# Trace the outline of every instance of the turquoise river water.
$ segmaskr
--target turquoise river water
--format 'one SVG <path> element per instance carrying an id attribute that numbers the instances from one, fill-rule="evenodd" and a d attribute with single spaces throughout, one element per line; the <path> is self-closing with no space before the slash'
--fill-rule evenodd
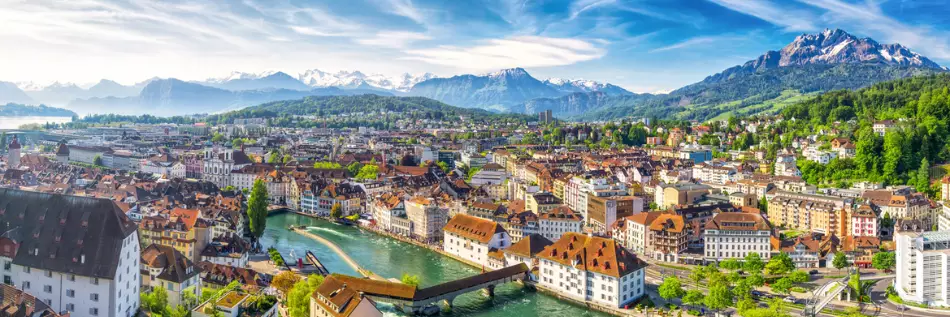
<path id="1" fill-rule="evenodd" d="M 322 244 L 288 230 L 288 226 L 306 225 L 311 232 L 334 242 L 362 266 L 386 278 L 399 278 L 404 273 L 419 275 L 423 287 L 429 286 L 481 273 L 478 269 L 425 249 L 353 227 L 343 226 L 291 213 L 269 216 L 266 230 L 260 242 L 266 247 L 274 246 L 286 256 L 292 251 L 298 257 L 303 257 L 308 249 L 313 252 L 331 272 L 357 276 L 358 274 L 338 256 Z M 602 313 L 591 311 L 524 288 L 516 283 L 510 283 L 496 289 L 494 299 L 489 298 L 481 292 L 472 292 L 456 298 L 451 312 L 443 312 L 441 316 L 519 316 L 571 317 L 608 316 Z M 380 306 L 387 316 L 403 316 L 391 307 Z"/>

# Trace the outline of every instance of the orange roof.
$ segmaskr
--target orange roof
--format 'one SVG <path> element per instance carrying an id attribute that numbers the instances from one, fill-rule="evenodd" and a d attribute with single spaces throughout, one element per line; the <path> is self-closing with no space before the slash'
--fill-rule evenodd
<path id="1" fill-rule="evenodd" d="M 619 278 L 647 266 L 647 264 L 623 248 L 612 239 L 585 235 L 580 233 L 570 232 L 563 235 L 558 241 L 544 249 L 538 256 L 545 259 L 578 269 L 597 273 Z"/>
<path id="2" fill-rule="evenodd" d="M 171 211 L 170 215 L 170 219 L 174 220 L 177 219 L 186 225 L 186 229 L 191 230 L 195 225 L 199 215 L 200 211 L 196 209 L 190 209 L 176 208 Z"/>
<path id="3" fill-rule="evenodd" d="M 454 234 L 466 238 L 475 240 L 487 244 L 495 233 L 505 232 L 503 227 L 494 221 L 462 214 L 458 214 L 450 220 L 444 228 L 444 232 Z"/>
<path id="4" fill-rule="evenodd" d="M 685 231 L 685 222 L 683 216 L 674 214 L 661 214 L 650 224 L 650 230 L 655 231 L 663 231 L 674 232 L 679 233 Z"/>

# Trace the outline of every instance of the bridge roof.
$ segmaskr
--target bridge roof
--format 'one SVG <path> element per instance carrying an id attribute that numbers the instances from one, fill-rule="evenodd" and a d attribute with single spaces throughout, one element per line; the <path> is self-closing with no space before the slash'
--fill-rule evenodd
<path id="1" fill-rule="evenodd" d="M 416 287 L 400 283 L 368 279 L 338 274 L 332 274 L 331 276 L 345 284 L 350 288 L 373 296 L 384 297 L 408 301 L 412 301 L 418 291 Z"/>
<path id="2" fill-rule="evenodd" d="M 528 272 L 529 268 L 525 263 L 520 264 L 468 277 L 422 289 L 416 291 L 414 299 L 416 301 L 423 300 L 458 291 L 476 286 L 493 281 Z"/>

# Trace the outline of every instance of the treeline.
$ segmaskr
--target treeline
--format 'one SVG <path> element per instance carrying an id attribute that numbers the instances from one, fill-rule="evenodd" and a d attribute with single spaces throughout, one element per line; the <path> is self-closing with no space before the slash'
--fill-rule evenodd
<path id="1" fill-rule="evenodd" d="M 795 90 L 803 93 L 844 89 L 858 89 L 876 82 L 936 73 L 932 70 L 902 66 L 888 66 L 876 64 L 850 64 L 826 65 L 816 64 L 791 67 L 782 67 L 750 72 L 739 72 L 727 70 L 722 73 L 711 76 L 700 82 L 683 87 L 666 95 L 660 95 L 644 100 L 633 100 L 617 97 L 612 98 L 611 105 L 604 106 L 601 110 L 585 113 L 579 119 L 592 120 L 602 120 L 633 116 L 638 117 L 655 117 L 705 121 L 723 113 L 745 108 L 778 97 L 784 90 Z M 721 105 L 739 100 L 738 104 L 724 107 L 697 107 L 704 105 Z"/>
<path id="2" fill-rule="evenodd" d="M 453 107 L 432 99 L 421 97 L 399 97 L 370 95 L 353 96 L 312 96 L 297 100 L 277 101 L 226 113 L 207 117 L 208 124 L 220 124 L 231 123 L 234 119 L 247 118 L 269 118 L 271 125 L 285 127 L 313 127 L 326 125 L 330 127 L 370 126 L 382 129 L 393 128 L 395 120 L 406 119 L 456 120 L 460 115 L 477 122 L 525 122 L 537 119 L 533 116 L 506 114 L 495 114 L 482 110 Z M 301 120 L 294 116 L 315 116 L 321 118 L 333 116 L 334 120 Z M 353 114 L 363 113 L 367 116 L 340 117 L 342 115 Z M 388 112 L 380 117 L 379 112 Z"/>
<path id="3" fill-rule="evenodd" d="M 802 121 L 794 126 L 801 130 L 827 126 L 852 126 L 856 152 L 853 162 L 843 162 L 842 167 L 853 166 L 853 176 L 891 183 L 904 183 L 922 188 L 924 176 L 931 162 L 946 162 L 950 155 L 950 140 L 947 136 L 947 125 L 950 120 L 950 74 L 915 77 L 881 83 L 856 91 L 836 91 L 823 94 L 813 99 L 786 107 L 782 112 L 785 118 Z M 874 122 L 891 119 L 895 125 L 882 137 L 873 131 Z"/>
<path id="4" fill-rule="evenodd" d="M 0 105 L 0 116 L 44 116 L 67 117 L 72 117 L 77 116 L 75 112 L 65 109 L 40 105 L 36 106 L 12 103 L 8 103 L 4 105 Z"/>

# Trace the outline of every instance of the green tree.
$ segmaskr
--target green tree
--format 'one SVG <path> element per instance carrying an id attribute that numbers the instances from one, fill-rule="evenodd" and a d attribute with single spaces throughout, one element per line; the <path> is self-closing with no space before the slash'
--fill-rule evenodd
<path id="1" fill-rule="evenodd" d="M 705 306 L 710 309 L 715 311 L 719 311 L 732 305 L 733 301 L 733 294 L 726 284 L 718 283 L 711 286 L 708 294 L 704 299 Z"/>
<path id="2" fill-rule="evenodd" d="M 224 136 L 223 134 L 216 132 L 215 132 L 212 137 L 211 141 L 217 143 L 223 140 Z"/>
<path id="3" fill-rule="evenodd" d="M 350 176 L 351 175 L 353 176 L 357 175 L 362 167 L 362 164 L 358 162 L 354 162 L 346 166 Z"/>
<path id="4" fill-rule="evenodd" d="M 103 160 L 101 156 L 100 155 L 96 155 L 93 160 L 93 165 L 98 166 L 103 166 Z"/>
<path id="5" fill-rule="evenodd" d="M 916 175 L 917 179 L 916 184 L 916 188 L 918 192 L 930 194 L 931 190 L 930 181 L 930 176 L 929 174 L 930 170 L 930 166 L 929 162 L 925 156 L 921 161 L 921 162 Z"/>
<path id="6" fill-rule="evenodd" d="M 436 164 L 443 172 L 444 173 L 448 173 L 449 171 L 449 167 L 447 163 L 442 161 L 438 161 Z"/>
<path id="7" fill-rule="evenodd" d="M 682 299 L 683 303 L 690 305 L 697 306 L 702 305 L 704 300 L 704 295 L 701 291 L 697 290 L 688 290 Z"/>
<path id="8" fill-rule="evenodd" d="M 404 273 L 400 279 L 402 283 L 411 286 L 415 287 L 419 287 L 421 281 L 419 276 L 417 275 L 411 275 L 407 273 Z"/>
<path id="9" fill-rule="evenodd" d="M 331 210 L 330 214 L 332 219 L 338 219 L 342 217 L 343 216 L 342 207 L 340 203 L 335 203 L 331 206 Z"/>
<path id="10" fill-rule="evenodd" d="M 735 297 L 739 299 L 751 298 L 751 292 L 753 287 L 750 284 L 746 279 L 740 279 L 735 282 L 735 285 L 732 290 Z"/>
<path id="11" fill-rule="evenodd" d="M 737 305 L 737 309 L 739 312 L 741 316 L 743 311 L 744 312 L 758 307 L 757 303 L 750 297 L 743 297 L 742 299 L 738 301 Z"/>
<path id="12" fill-rule="evenodd" d="M 267 163 L 274 164 L 276 164 L 280 162 L 279 159 L 280 161 L 281 156 L 279 152 L 275 150 L 276 151 L 271 151 L 268 158 Z"/>
<path id="13" fill-rule="evenodd" d="M 361 167 L 359 171 L 356 175 L 355 178 L 359 180 L 376 180 L 378 176 L 378 166 L 373 164 L 368 164 Z"/>
<path id="14" fill-rule="evenodd" d="M 760 287 L 764 285 L 765 281 L 764 277 L 759 272 L 753 273 L 745 279 L 748 281 L 749 285 L 755 287 Z"/>
<path id="15" fill-rule="evenodd" d="M 765 262 L 763 262 L 759 254 L 754 252 L 750 252 L 745 256 L 743 264 L 743 269 L 748 273 L 761 272 L 765 266 Z"/>
<path id="16" fill-rule="evenodd" d="M 706 277 L 705 268 L 701 266 L 695 266 L 691 271 L 689 275 L 689 278 L 696 283 L 699 283 L 703 281 Z"/>
<path id="17" fill-rule="evenodd" d="M 842 269 L 850 265 L 847 258 L 844 252 L 839 251 L 835 253 L 833 260 L 833 266 L 840 271 Z"/>
<path id="18" fill-rule="evenodd" d="M 297 282 L 291 290 L 287 298 L 287 306 L 291 317 L 309 317 L 310 296 L 319 286 L 323 281 L 323 277 L 318 275 L 312 274 L 305 280 Z"/>
<path id="19" fill-rule="evenodd" d="M 896 260 L 894 252 L 878 252 L 873 255 L 872 261 L 872 267 L 879 270 L 889 270 L 893 268 L 896 264 Z"/>
<path id="20" fill-rule="evenodd" d="M 685 290 L 682 287 L 680 280 L 676 276 L 671 276 L 665 278 L 658 288 L 659 295 L 665 299 L 669 300 L 673 298 L 677 298 L 681 297 L 685 294 Z"/>
<path id="21" fill-rule="evenodd" d="M 802 283 L 808 282 L 810 278 L 810 274 L 808 272 L 800 270 L 798 270 L 791 272 L 788 276 L 789 280 L 792 282 L 797 284 Z"/>
<path id="22" fill-rule="evenodd" d="M 742 265 L 738 260 L 734 259 L 728 259 L 721 261 L 719 264 L 720 267 L 729 270 L 736 270 L 741 269 Z"/>
<path id="23" fill-rule="evenodd" d="M 758 208 L 762 214 L 767 214 L 768 210 L 768 204 L 767 200 L 765 196 L 762 196 L 759 201 L 758 204 Z"/>
<path id="24" fill-rule="evenodd" d="M 343 168 L 341 164 L 334 162 L 320 161 L 314 163 L 313 167 L 319 169 L 338 169 Z M 355 163 L 351 163 L 351 165 L 355 164 L 359 164 L 354 162 Z M 349 166 L 347 169 L 349 170 Z"/>
<path id="25" fill-rule="evenodd" d="M 262 179 L 256 179 L 252 188 L 250 196 L 248 200 L 247 214 L 251 233 L 255 240 L 260 238 L 262 235 L 266 226 L 268 210 L 269 200 L 265 183 Z"/>
<path id="26" fill-rule="evenodd" d="M 140 296 L 142 299 L 141 306 L 148 311 L 154 313 L 163 314 L 165 310 L 168 305 L 168 294 L 164 287 L 154 287 L 150 292 L 141 294 Z"/>
<path id="27" fill-rule="evenodd" d="M 790 289 L 794 286 L 792 282 L 788 277 L 783 277 L 771 284 L 771 289 L 777 293 L 788 294 Z"/>
<path id="28" fill-rule="evenodd" d="M 226 186 L 223 190 L 223 191 L 228 192 L 234 191 L 235 189 L 235 187 L 231 185 Z"/>
<path id="29" fill-rule="evenodd" d="M 766 265 L 765 268 L 767 274 L 772 275 L 778 275 L 786 273 L 791 271 L 795 269 L 794 263 L 791 259 L 788 254 L 784 253 L 778 253 L 777 255 L 772 257 Z"/>

